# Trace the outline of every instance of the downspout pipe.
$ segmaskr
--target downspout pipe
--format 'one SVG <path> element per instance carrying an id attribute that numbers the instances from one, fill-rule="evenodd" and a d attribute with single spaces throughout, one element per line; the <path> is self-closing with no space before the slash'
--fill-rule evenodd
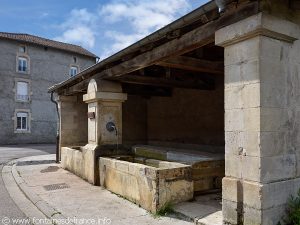
<path id="1" fill-rule="evenodd" d="M 220 13 L 224 12 L 226 7 L 226 0 L 215 0 L 215 2 L 218 8 L 219 12 Z"/>
<path id="2" fill-rule="evenodd" d="M 54 100 L 54 92 L 51 92 L 51 102 L 52 102 L 56 105 L 56 109 L 58 118 L 57 128 L 56 141 L 56 163 L 59 163 L 60 159 L 59 154 L 59 145 L 60 129 L 60 117 L 58 105 L 57 101 Z"/>

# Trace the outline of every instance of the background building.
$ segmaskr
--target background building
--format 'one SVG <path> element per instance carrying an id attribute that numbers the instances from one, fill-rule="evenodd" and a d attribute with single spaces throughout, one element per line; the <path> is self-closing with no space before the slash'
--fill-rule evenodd
<path id="1" fill-rule="evenodd" d="M 57 114 L 55 104 L 51 103 L 50 95 L 47 91 L 49 86 L 67 79 L 81 71 L 95 64 L 97 58 L 94 54 L 79 46 L 50 40 L 26 34 L 8 33 L 0 32 L 0 131 L 0 144 L 39 143 L 50 143 L 55 141 L 57 121 Z"/>

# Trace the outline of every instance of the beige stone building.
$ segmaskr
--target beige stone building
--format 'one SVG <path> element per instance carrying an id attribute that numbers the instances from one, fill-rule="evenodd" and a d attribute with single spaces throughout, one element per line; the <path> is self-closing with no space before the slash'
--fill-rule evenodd
<path id="1" fill-rule="evenodd" d="M 71 79 L 50 88 L 50 92 L 55 92 L 60 109 L 60 153 L 62 165 L 92 183 L 101 185 L 114 192 L 122 195 L 154 213 L 169 202 L 185 201 L 204 191 L 222 188 L 223 223 L 233 225 L 276 225 L 284 214 L 288 197 L 296 194 L 300 186 L 300 121 L 300 24 L 300 5 L 298 1 L 270 0 L 253 1 L 253 0 L 228 1 L 212 1 L 125 49 L 87 69 Z"/>

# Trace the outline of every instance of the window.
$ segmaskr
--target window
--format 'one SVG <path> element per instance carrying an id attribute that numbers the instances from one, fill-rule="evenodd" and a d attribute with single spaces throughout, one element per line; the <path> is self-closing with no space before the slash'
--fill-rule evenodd
<path id="1" fill-rule="evenodd" d="M 24 46 L 20 46 L 19 49 L 20 54 L 21 53 L 25 53 L 26 51 L 26 47 Z"/>
<path id="2" fill-rule="evenodd" d="M 16 99 L 20 101 L 27 101 L 29 100 L 28 89 L 28 84 L 27 82 L 19 81 L 17 83 L 17 90 Z"/>
<path id="3" fill-rule="evenodd" d="M 17 116 L 17 121 L 16 130 L 21 131 L 27 131 L 28 129 L 28 113 L 26 112 L 18 112 L 16 116 Z"/>
<path id="4" fill-rule="evenodd" d="M 23 57 L 19 57 L 18 60 L 18 71 L 21 72 L 27 72 L 28 67 L 27 60 L 27 59 Z"/>
<path id="5" fill-rule="evenodd" d="M 77 63 L 77 58 L 75 57 L 73 57 L 73 63 L 77 64 L 75 63 Z"/>
<path id="6" fill-rule="evenodd" d="M 70 71 L 70 76 L 72 77 L 76 75 L 77 73 L 77 69 L 78 71 L 77 67 L 73 66 L 71 66 Z"/>

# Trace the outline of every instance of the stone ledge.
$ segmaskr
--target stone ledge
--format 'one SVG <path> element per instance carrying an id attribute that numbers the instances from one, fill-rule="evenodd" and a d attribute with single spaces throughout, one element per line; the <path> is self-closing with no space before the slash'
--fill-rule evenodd
<path id="1" fill-rule="evenodd" d="M 127 100 L 127 95 L 126 93 L 122 93 L 104 92 L 93 92 L 83 95 L 83 101 L 86 102 L 103 101 L 120 101 L 122 102 Z"/>
<path id="2" fill-rule="evenodd" d="M 300 37 L 300 27 L 296 24 L 264 13 L 260 13 L 231 25 L 228 26 L 216 31 L 215 38 L 215 44 L 224 47 L 248 39 L 252 38 L 259 35 L 268 37 L 283 41 L 290 42 L 292 43 Z"/>

